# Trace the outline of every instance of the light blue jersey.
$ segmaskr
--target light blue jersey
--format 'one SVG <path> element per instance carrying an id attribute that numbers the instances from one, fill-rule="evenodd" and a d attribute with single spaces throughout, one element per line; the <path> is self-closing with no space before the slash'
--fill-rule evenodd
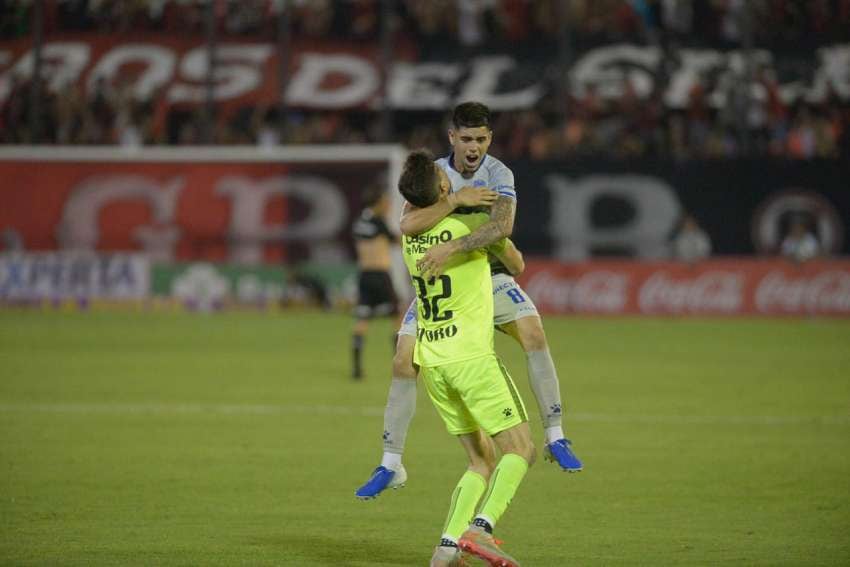
<path id="1" fill-rule="evenodd" d="M 451 164 L 451 154 L 447 157 L 438 159 L 435 163 L 444 170 L 450 180 L 453 193 L 465 186 L 486 187 L 495 191 L 500 195 L 516 200 L 516 194 L 514 184 L 514 176 L 511 170 L 499 160 L 489 155 L 485 155 L 480 165 L 471 178 L 464 178 Z"/>

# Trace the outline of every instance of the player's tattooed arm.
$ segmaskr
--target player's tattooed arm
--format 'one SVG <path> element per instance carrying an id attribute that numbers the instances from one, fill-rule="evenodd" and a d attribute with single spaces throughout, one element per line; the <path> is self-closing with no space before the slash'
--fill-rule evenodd
<path id="1" fill-rule="evenodd" d="M 417 266 L 422 272 L 425 277 L 435 277 L 441 274 L 449 258 L 454 254 L 460 252 L 467 252 L 488 246 L 503 238 L 510 236 L 513 228 L 516 204 L 513 198 L 500 196 L 493 205 L 491 209 L 490 220 L 467 236 L 434 246 L 417 262 Z"/>
<path id="2" fill-rule="evenodd" d="M 450 193 L 429 207 L 418 208 L 405 201 L 400 222 L 400 231 L 406 235 L 415 235 L 429 230 L 458 207 L 472 207 L 493 204 L 499 194 L 487 188 L 466 186 L 454 193 Z"/>
<path id="3" fill-rule="evenodd" d="M 503 238 L 509 237 L 512 232 L 515 216 L 516 201 L 512 198 L 500 196 L 492 206 L 489 221 L 470 234 L 455 241 L 457 248 L 456 252 L 467 252 L 488 246 Z"/>

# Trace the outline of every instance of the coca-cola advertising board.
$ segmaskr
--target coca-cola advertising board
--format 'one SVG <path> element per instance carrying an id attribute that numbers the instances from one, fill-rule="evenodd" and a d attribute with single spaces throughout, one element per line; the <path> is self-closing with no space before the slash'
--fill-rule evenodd
<path id="1" fill-rule="evenodd" d="M 529 261 L 520 281 L 541 312 L 551 314 L 688 316 L 728 316 L 749 315 L 850 317 L 850 260 L 819 260 L 795 263 L 779 259 L 765 260 L 734 258 L 689 264 L 672 262 L 600 261 L 578 263 L 563 263 L 543 260 Z"/>

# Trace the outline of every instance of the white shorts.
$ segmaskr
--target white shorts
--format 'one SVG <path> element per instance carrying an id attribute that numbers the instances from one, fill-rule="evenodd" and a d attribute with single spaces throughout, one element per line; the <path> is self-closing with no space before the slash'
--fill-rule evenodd
<path id="1" fill-rule="evenodd" d="M 494 274 L 492 277 L 494 305 L 494 325 L 497 326 L 512 322 L 528 316 L 539 316 L 538 310 L 531 299 L 522 289 L 512 276 L 505 274 Z M 398 334 L 416 337 L 417 325 L 417 301 L 415 298 L 406 311 Z"/>

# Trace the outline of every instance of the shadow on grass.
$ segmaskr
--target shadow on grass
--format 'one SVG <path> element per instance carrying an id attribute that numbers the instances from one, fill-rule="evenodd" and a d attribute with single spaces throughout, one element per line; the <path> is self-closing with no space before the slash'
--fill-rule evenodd
<path id="1" fill-rule="evenodd" d="M 284 533 L 275 536 L 253 537 L 246 541 L 250 544 L 266 548 L 278 549 L 285 564 L 291 559 L 294 565 L 325 565 L 342 566 L 359 564 L 397 566 L 425 565 L 430 558 L 432 549 L 424 549 L 416 551 L 369 540 L 367 535 L 360 539 L 354 539 L 329 533 L 325 535 Z"/>

